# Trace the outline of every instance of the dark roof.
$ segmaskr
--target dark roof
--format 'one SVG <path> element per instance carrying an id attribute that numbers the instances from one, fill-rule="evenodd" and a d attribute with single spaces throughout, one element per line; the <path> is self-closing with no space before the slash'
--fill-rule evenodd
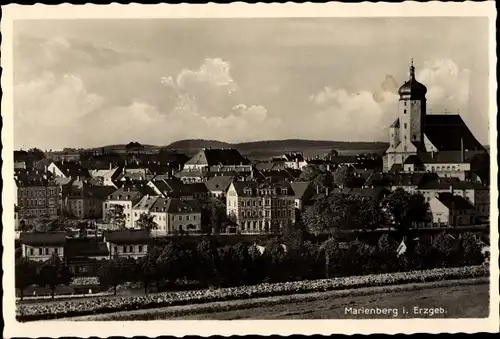
<path id="1" fill-rule="evenodd" d="M 395 120 L 390 126 L 390 128 L 398 128 L 400 127 L 399 118 Z"/>
<path id="2" fill-rule="evenodd" d="M 415 69 L 412 63 L 410 69 L 410 73 L 409 80 L 404 83 L 399 89 L 398 92 L 401 97 L 405 97 L 411 99 L 424 99 L 427 92 L 427 88 L 422 84 L 418 82 L 415 78 Z"/>
<path id="3" fill-rule="evenodd" d="M 485 152 L 480 150 L 478 151 L 465 151 L 463 155 L 461 151 L 451 151 L 429 152 L 419 152 L 417 155 L 418 159 L 423 163 L 432 164 L 430 163 L 441 164 L 468 163 L 472 161 L 476 155 L 484 153 Z"/>
<path id="4" fill-rule="evenodd" d="M 66 234 L 63 232 L 24 232 L 20 234 L 20 239 L 21 243 L 28 245 L 36 246 L 40 246 L 44 245 L 48 246 L 53 245 L 64 245 L 66 242 Z"/>
<path id="5" fill-rule="evenodd" d="M 401 173 L 393 175 L 391 179 L 393 186 L 417 186 L 421 185 L 426 182 L 437 180 L 440 177 L 435 173 L 429 173 L 426 172 L 422 173 Z"/>
<path id="6" fill-rule="evenodd" d="M 256 195 L 258 190 L 263 189 L 267 189 L 276 190 L 276 195 L 282 195 L 281 189 L 287 189 L 287 196 L 295 195 L 292 187 L 290 183 L 285 181 L 273 182 L 265 181 L 267 182 L 247 181 L 235 181 L 231 184 L 233 184 L 236 190 L 238 195 L 246 195 L 245 191 L 249 189 L 252 195 Z"/>
<path id="7" fill-rule="evenodd" d="M 186 164 L 191 165 L 205 165 L 209 166 L 224 165 L 239 165 L 241 164 L 246 165 L 250 164 L 249 160 L 245 158 L 240 154 L 238 150 L 234 149 L 203 149 L 186 162 Z"/>
<path id="8" fill-rule="evenodd" d="M 64 176 L 75 177 L 90 177 L 90 174 L 88 170 L 82 167 L 80 163 L 72 161 L 58 161 L 53 163 L 66 175 Z"/>
<path id="9" fill-rule="evenodd" d="M 117 190 L 114 187 L 110 186 L 98 186 L 90 185 L 84 188 L 84 194 L 88 197 L 99 199 L 104 199 Z"/>
<path id="10" fill-rule="evenodd" d="M 457 195 L 453 195 L 450 193 L 439 193 L 437 198 L 441 202 L 448 208 L 450 209 L 467 210 L 474 209 L 474 207 L 471 202 L 462 197 Z"/>
<path id="11" fill-rule="evenodd" d="M 108 256 L 109 252 L 107 246 L 105 242 L 98 242 L 93 239 L 68 239 L 66 243 L 65 250 L 65 255 L 69 257 L 80 257 L 103 256 Z"/>
<path id="12" fill-rule="evenodd" d="M 431 190 L 448 189 L 452 186 L 455 189 L 488 189 L 487 187 L 479 183 L 465 181 L 461 181 L 457 178 L 448 177 L 448 178 L 437 177 L 435 180 L 426 181 L 419 184 L 419 189 L 426 190 Z"/>
<path id="13" fill-rule="evenodd" d="M 144 244 L 149 243 L 151 239 L 150 235 L 147 231 L 143 230 L 125 230 L 121 231 L 108 231 L 103 234 L 105 242 L 108 242 L 118 244 Z"/>
<path id="14" fill-rule="evenodd" d="M 296 181 L 298 182 L 293 182 L 290 184 L 295 194 L 295 197 L 301 199 L 312 189 L 312 186 L 310 182 L 300 182 Z"/>
<path id="15" fill-rule="evenodd" d="M 462 119 L 460 115 L 456 114 L 429 114 L 425 116 L 425 124 L 424 133 L 432 144 L 440 151 L 460 151 L 462 148 L 462 139 L 463 141 L 463 148 L 470 151 L 475 150 L 484 150 L 484 148 L 474 136 Z"/>
<path id="16" fill-rule="evenodd" d="M 417 165 L 419 166 L 424 164 L 423 163 L 421 159 L 416 155 L 411 155 L 405 160 L 404 164 L 408 164 Z"/>
<path id="17" fill-rule="evenodd" d="M 282 156 L 282 158 L 289 162 L 293 161 L 297 161 L 301 162 L 304 161 L 304 157 L 302 153 L 301 152 L 298 152 L 294 153 L 287 153 Z"/>
<path id="18" fill-rule="evenodd" d="M 201 211 L 200 205 L 195 201 L 187 201 L 178 199 L 166 198 L 159 198 L 151 207 L 150 211 L 153 212 L 179 213 L 197 213 Z"/>
<path id="19" fill-rule="evenodd" d="M 209 191 L 223 191 L 227 190 L 227 189 L 233 180 L 235 178 L 232 176 L 219 176 L 211 178 L 204 183 Z"/>
<path id="20" fill-rule="evenodd" d="M 114 191 L 114 192 L 107 196 L 106 200 L 121 200 L 126 201 L 124 200 L 130 201 L 139 200 L 144 194 L 139 190 L 135 187 L 123 187 Z"/>

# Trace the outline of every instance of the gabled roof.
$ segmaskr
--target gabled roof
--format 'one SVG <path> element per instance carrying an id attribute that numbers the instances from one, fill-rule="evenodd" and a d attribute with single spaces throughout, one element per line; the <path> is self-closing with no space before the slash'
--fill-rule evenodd
<path id="1" fill-rule="evenodd" d="M 71 177 L 81 177 L 83 178 L 90 177 L 90 174 L 88 170 L 82 167 L 80 163 L 72 161 L 56 161 L 52 163 L 66 176 Z"/>
<path id="2" fill-rule="evenodd" d="M 471 202 L 460 196 L 451 194 L 452 193 L 439 193 L 437 197 L 437 199 L 447 207 L 447 208 L 457 210 L 474 210 L 474 207 Z"/>
<path id="3" fill-rule="evenodd" d="M 113 193 L 113 192 L 117 190 L 113 187 L 111 186 L 106 186 L 89 185 L 89 186 L 84 188 L 84 194 L 88 197 L 99 199 L 106 199 L 106 197 Z"/>
<path id="4" fill-rule="evenodd" d="M 461 150 L 463 139 L 463 148 L 467 150 L 484 150 L 484 148 L 474 136 L 465 123 L 459 114 L 427 114 L 425 117 L 425 124 L 424 133 L 432 144 L 440 151 L 457 151 Z"/>
<path id="5" fill-rule="evenodd" d="M 108 256 L 109 252 L 107 246 L 105 242 L 98 242 L 93 239 L 67 239 L 65 250 L 65 255 L 69 257 L 80 257 L 103 256 Z"/>
<path id="6" fill-rule="evenodd" d="M 24 232 L 20 234 L 20 240 L 22 244 L 34 246 L 63 246 L 66 242 L 66 234 L 63 232 Z"/>
<path id="7" fill-rule="evenodd" d="M 153 196 L 145 195 L 145 196 L 141 198 L 141 199 L 137 204 L 133 206 L 133 209 L 142 210 L 147 210 L 151 208 L 159 197 L 155 196 Z"/>
<path id="8" fill-rule="evenodd" d="M 195 201 L 186 201 L 178 199 L 166 198 L 160 197 L 162 198 L 157 199 L 151 208 L 150 212 L 155 213 L 162 212 L 175 214 L 176 213 L 199 213 L 201 210 L 201 206 Z"/>
<path id="9" fill-rule="evenodd" d="M 110 231 L 104 232 L 103 236 L 105 241 L 116 244 L 148 244 L 151 240 L 151 236 L 147 231 L 143 230 L 123 230 L 121 231 Z"/>
<path id="10" fill-rule="evenodd" d="M 226 191 L 229 186 L 234 179 L 234 177 L 232 176 L 218 176 L 212 178 L 208 180 L 204 183 L 209 191 L 211 192 L 222 191 Z"/>
<path id="11" fill-rule="evenodd" d="M 241 165 L 239 164 L 247 165 L 251 163 L 240 154 L 238 150 L 234 149 L 225 149 L 204 149 L 200 151 L 185 163 L 187 165 L 203 165 L 207 166 L 226 165 Z"/>
<path id="12" fill-rule="evenodd" d="M 106 200 L 113 200 L 130 201 L 134 201 L 141 198 L 145 193 L 144 193 L 136 187 L 128 187 L 124 186 L 114 191 L 114 192 L 107 196 Z"/>
<path id="13" fill-rule="evenodd" d="M 266 181 L 262 182 L 252 181 L 234 181 L 232 184 L 237 192 L 238 195 L 248 195 L 245 193 L 248 189 L 251 193 L 251 195 L 256 195 L 260 189 L 274 190 L 272 191 L 276 190 L 276 195 L 284 195 L 280 189 L 287 189 L 286 196 L 295 195 L 291 183 L 282 180 L 277 182 Z"/>
<path id="14" fill-rule="evenodd" d="M 295 197 L 299 199 L 302 199 L 312 188 L 311 182 L 303 182 L 295 181 L 297 182 L 293 182 L 290 184 L 295 194 Z"/>

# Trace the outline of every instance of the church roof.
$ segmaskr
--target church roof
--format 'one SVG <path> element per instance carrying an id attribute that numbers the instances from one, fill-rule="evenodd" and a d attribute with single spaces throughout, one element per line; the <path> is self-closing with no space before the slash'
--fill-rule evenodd
<path id="1" fill-rule="evenodd" d="M 203 165 L 207 166 L 228 165 L 248 165 L 250 162 L 245 158 L 235 149 L 203 149 L 186 162 L 186 165 Z"/>
<path id="2" fill-rule="evenodd" d="M 463 159 L 462 161 L 462 151 L 442 151 L 440 152 L 419 152 L 417 155 L 420 160 L 424 163 L 445 164 L 467 163 L 471 162 L 475 155 L 481 152 L 479 151 L 465 151 Z"/>
<path id="3" fill-rule="evenodd" d="M 484 148 L 474 136 L 461 117 L 457 114 L 428 114 L 425 118 L 425 126 L 424 133 L 432 144 L 440 151 L 459 151 L 462 147 L 462 139 L 463 141 L 463 148 L 470 151 L 475 150 L 484 150 Z"/>
<path id="4" fill-rule="evenodd" d="M 410 69 L 410 75 L 409 80 L 404 83 L 399 89 L 398 92 L 402 99 L 424 99 L 427 92 L 427 88 L 422 84 L 418 82 L 415 78 L 415 69 L 413 65 L 413 60 Z"/>

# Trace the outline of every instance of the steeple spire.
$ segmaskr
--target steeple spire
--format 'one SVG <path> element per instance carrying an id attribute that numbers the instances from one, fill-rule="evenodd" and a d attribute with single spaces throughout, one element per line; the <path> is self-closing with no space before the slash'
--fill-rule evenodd
<path id="1" fill-rule="evenodd" d="M 413 62 L 413 57 L 411 60 L 410 72 L 409 75 L 410 75 L 410 79 L 414 79 L 415 77 L 415 68 Z"/>

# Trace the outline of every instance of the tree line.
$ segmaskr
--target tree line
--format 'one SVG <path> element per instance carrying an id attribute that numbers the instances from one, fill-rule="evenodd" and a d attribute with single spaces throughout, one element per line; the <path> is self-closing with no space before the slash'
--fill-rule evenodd
<path id="1" fill-rule="evenodd" d="M 387 234 L 382 235 L 375 244 L 359 240 L 344 243 L 332 237 L 325 241 L 316 243 L 305 239 L 300 232 L 296 231 L 274 238 L 264 247 L 242 243 L 222 246 L 212 239 L 204 239 L 197 243 L 177 243 L 170 241 L 150 247 L 146 256 L 138 259 L 115 257 L 99 263 L 97 275 L 103 288 L 113 288 L 116 294 L 117 286 L 129 282 L 141 283 L 146 294 L 153 289 L 158 291 L 192 288 L 225 287 L 255 284 L 265 282 L 279 282 L 405 271 L 481 264 L 484 260 L 481 247 L 474 235 L 470 233 L 464 233 L 461 238 L 454 238 L 443 232 L 432 239 L 423 238 L 416 242 L 406 242 L 406 252 L 399 256 L 397 251 L 400 242 Z M 56 255 L 46 262 L 36 263 L 20 257 L 16 262 L 16 287 L 22 292 L 33 284 L 50 287 L 53 297 L 56 286 L 70 284 L 72 275 L 67 265 Z"/>

